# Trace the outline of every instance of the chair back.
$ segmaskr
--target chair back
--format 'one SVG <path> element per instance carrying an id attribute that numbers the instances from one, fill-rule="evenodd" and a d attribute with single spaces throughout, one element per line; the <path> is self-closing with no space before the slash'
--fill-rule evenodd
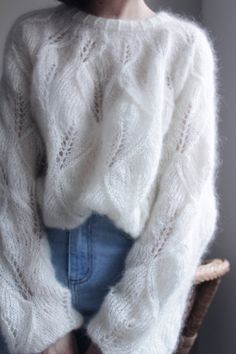
<path id="1" fill-rule="evenodd" d="M 177 350 L 174 354 L 189 354 L 192 347 L 198 335 L 198 332 L 203 321 L 206 315 L 208 309 L 213 300 L 223 276 L 230 270 L 230 264 L 228 260 L 224 259 L 215 258 L 213 259 L 205 259 L 202 263 L 198 268 L 194 280 L 194 285 L 190 294 L 187 303 L 186 310 L 184 316 L 184 325 L 180 336 L 178 345 Z"/>

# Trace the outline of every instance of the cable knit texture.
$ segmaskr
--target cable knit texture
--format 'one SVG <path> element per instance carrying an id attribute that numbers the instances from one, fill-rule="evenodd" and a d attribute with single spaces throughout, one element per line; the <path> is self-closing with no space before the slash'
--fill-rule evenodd
<path id="1" fill-rule="evenodd" d="M 70 290 L 57 281 L 50 257 L 50 251 L 44 225 L 66 229 L 75 227 L 85 221 L 92 211 L 107 215 L 120 228 L 129 233 L 135 240 L 127 256 L 121 280 L 110 288 L 100 308 L 88 325 L 88 333 L 104 354 L 172 354 L 177 347 L 188 299 L 193 287 L 194 273 L 215 238 L 219 212 L 216 188 L 216 177 L 219 164 L 217 122 L 218 118 L 217 59 L 212 39 L 206 29 L 194 20 L 162 8 L 153 16 L 145 19 L 125 20 L 100 17 L 61 4 L 53 7 L 28 12 L 15 19 L 6 39 L 0 90 L 0 298 L 0 324 L 11 354 L 33 354 L 41 352 L 58 339 L 83 323 L 83 316 L 72 307 Z"/>

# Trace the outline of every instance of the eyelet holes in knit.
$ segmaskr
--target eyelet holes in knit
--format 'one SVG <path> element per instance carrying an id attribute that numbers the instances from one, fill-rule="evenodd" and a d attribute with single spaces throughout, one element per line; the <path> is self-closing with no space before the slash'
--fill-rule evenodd
<path id="1" fill-rule="evenodd" d="M 29 108 L 28 102 L 25 101 L 24 94 L 22 91 L 18 91 L 16 94 L 15 105 L 15 116 L 14 114 L 15 120 L 15 131 L 17 135 L 18 138 L 21 138 L 25 123 L 25 120 L 28 114 Z"/>
<path id="2" fill-rule="evenodd" d="M 121 54 L 119 60 L 123 66 L 125 66 L 130 63 L 137 58 L 142 47 L 138 37 L 134 38 L 131 38 L 127 39 L 127 37 L 123 37 L 121 45 L 122 43 Z"/>
<path id="3" fill-rule="evenodd" d="M 49 82 L 51 77 L 52 77 L 54 73 L 56 68 L 56 64 L 54 62 L 49 68 L 49 69 L 46 75 L 45 82 L 47 83 Z"/>
<path id="4" fill-rule="evenodd" d="M 67 27 L 66 29 L 61 30 L 56 33 L 53 34 L 48 37 L 48 40 L 50 44 L 56 44 L 62 42 L 62 41 L 65 37 L 67 33 L 70 33 L 70 30 L 69 32 Z"/>
<path id="5" fill-rule="evenodd" d="M 48 65 L 48 68 L 45 76 L 43 79 L 42 95 L 43 99 L 45 102 L 45 109 L 49 109 L 47 107 L 47 103 L 50 90 L 50 83 L 52 80 L 56 72 L 57 66 L 57 65 L 55 62 L 51 63 L 51 61 Z"/>
<path id="6" fill-rule="evenodd" d="M 81 62 L 86 62 L 88 59 L 92 50 L 95 46 L 96 45 L 96 41 L 91 38 L 89 38 L 82 47 L 79 53 L 79 58 Z"/>
<path id="7" fill-rule="evenodd" d="M 104 98 L 108 93 L 110 89 L 111 91 L 111 79 L 115 74 L 115 68 L 113 60 L 110 58 L 109 53 L 105 53 L 104 55 L 105 57 L 100 64 L 95 66 L 94 79 L 94 92 L 93 101 L 91 105 L 92 107 L 92 111 L 94 115 L 96 122 L 101 122 L 103 119 L 103 102 Z"/>
<path id="8" fill-rule="evenodd" d="M 74 142 L 76 135 L 76 131 L 74 125 L 74 123 L 72 123 L 69 127 L 69 129 L 62 135 L 62 139 L 60 147 L 60 149 L 56 158 L 56 161 L 59 165 L 60 169 L 62 169 L 67 165 L 67 161 L 70 155 L 73 148 Z"/>
<path id="9" fill-rule="evenodd" d="M 43 146 L 43 151 L 41 148 L 40 150 L 36 160 L 36 177 L 45 176 L 48 168 L 48 165 L 47 154 L 45 146 Z"/>
<path id="10" fill-rule="evenodd" d="M 169 218 L 165 225 L 164 224 L 160 232 L 160 236 L 154 240 L 154 244 L 151 249 L 151 253 L 155 259 L 158 256 L 162 250 L 165 243 L 173 231 L 173 224 L 177 217 L 177 210 L 173 212 L 173 213 Z"/>
<path id="11" fill-rule="evenodd" d="M 126 64 L 130 61 L 132 52 L 131 49 L 131 45 L 129 43 L 125 42 L 124 43 L 124 48 L 122 52 L 122 54 L 120 59 L 121 63 Z"/>
<path id="12" fill-rule="evenodd" d="M 39 218 L 38 208 L 35 194 L 32 189 L 29 194 L 30 198 L 29 202 L 30 204 L 30 208 L 32 212 L 32 232 L 36 235 L 37 235 L 40 240 L 42 237 L 42 233 L 41 222 Z"/>
<path id="13" fill-rule="evenodd" d="M 172 91 L 173 89 L 173 79 L 170 73 L 169 72 L 166 76 L 166 84 L 168 88 L 168 89 Z"/>
<path id="14" fill-rule="evenodd" d="M 190 121 L 189 117 L 190 117 L 191 112 L 192 108 L 192 103 L 190 102 L 187 107 L 186 111 L 182 119 L 180 137 L 176 147 L 176 151 L 178 151 L 181 153 L 183 153 L 189 140 Z"/>
<path id="15" fill-rule="evenodd" d="M 102 121 L 103 117 L 102 112 L 103 91 L 102 84 L 98 78 L 95 82 L 94 89 L 94 101 L 92 109 L 94 114 L 95 120 L 98 122 Z"/>
<path id="16" fill-rule="evenodd" d="M 19 282 L 18 284 L 20 287 L 22 291 L 21 292 L 23 297 L 27 300 L 32 297 L 33 297 L 33 294 L 29 286 L 28 286 L 24 276 L 24 272 L 22 272 L 16 260 L 12 254 L 8 254 L 7 256 L 9 261 L 13 267 L 17 278 Z"/>

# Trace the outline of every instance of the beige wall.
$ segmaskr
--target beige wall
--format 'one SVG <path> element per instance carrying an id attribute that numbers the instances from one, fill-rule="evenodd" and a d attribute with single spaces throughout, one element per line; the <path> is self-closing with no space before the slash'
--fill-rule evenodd
<path id="1" fill-rule="evenodd" d="M 236 311 L 235 302 L 236 295 L 235 274 L 235 263 L 234 256 L 235 248 L 234 231 L 236 227 L 236 221 L 234 209 L 236 198 L 236 189 L 234 184 L 235 172 L 235 161 L 236 141 L 235 137 L 236 127 L 236 101 L 235 96 L 236 90 L 236 86 L 234 65 L 236 61 L 236 46 L 235 35 L 236 27 L 235 23 L 236 5 L 235 0 L 206 0 L 202 1 L 198 0 L 164 0 L 159 3 L 164 7 L 169 7 L 178 12 L 193 16 L 203 22 L 209 29 L 216 40 L 216 47 L 220 58 L 221 92 L 224 96 L 221 112 L 222 120 L 220 128 L 223 164 L 219 180 L 219 189 L 221 197 L 221 222 L 216 241 L 209 253 L 209 258 L 215 257 L 228 258 L 232 265 L 232 271 L 223 279 L 213 303 L 210 308 L 200 332 L 199 337 L 191 354 L 236 354 L 236 339 L 234 333 L 236 329 L 235 324 Z M 3 45 L 7 31 L 12 22 L 17 15 L 29 10 L 57 4 L 56 0 L 49 1 L 43 0 L 39 1 L 33 0 L 1 0 L 0 5 L 0 54 L 2 53 Z M 158 9 L 158 0 L 150 0 L 146 2 L 154 9 Z"/>

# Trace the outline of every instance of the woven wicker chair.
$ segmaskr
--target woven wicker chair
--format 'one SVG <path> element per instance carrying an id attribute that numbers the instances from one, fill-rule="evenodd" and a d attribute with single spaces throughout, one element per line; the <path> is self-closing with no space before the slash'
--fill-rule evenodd
<path id="1" fill-rule="evenodd" d="M 187 302 L 186 310 L 184 316 L 184 322 L 185 324 L 181 333 L 177 351 L 173 354 L 189 354 L 192 347 L 197 337 L 200 327 L 208 309 L 215 295 L 219 285 L 222 278 L 230 269 L 230 263 L 225 259 L 214 258 L 216 259 L 208 259 L 204 260 L 197 270 L 194 280 L 194 286 Z M 100 352 L 95 350 L 92 354 L 100 354 Z M 90 338 L 88 339 L 91 344 Z M 87 347 L 90 345 L 88 343 Z"/>
<path id="2" fill-rule="evenodd" d="M 209 307 L 215 295 L 222 278 L 230 269 L 230 264 L 228 260 L 224 259 L 214 258 L 216 259 L 208 259 L 204 260 L 197 270 L 194 281 L 194 285 L 193 290 L 190 295 L 188 300 L 184 317 L 184 326 L 180 337 L 178 346 L 177 350 L 174 354 L 189 354 L 192 347 L 196 339 L 201 325 Z"/>

